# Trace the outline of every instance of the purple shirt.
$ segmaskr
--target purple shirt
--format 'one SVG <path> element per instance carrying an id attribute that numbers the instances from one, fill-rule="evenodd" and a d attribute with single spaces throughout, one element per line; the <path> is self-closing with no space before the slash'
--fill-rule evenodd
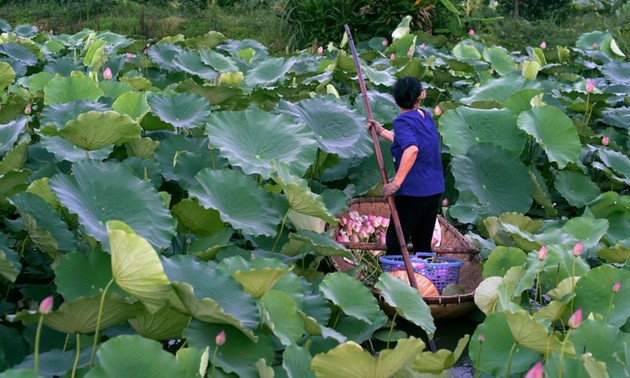
<path id="1" fill-rule="evenodd" d="M 396 171 L 398 171 L 403 152 L 407 148 L 413 145 L 418 146 L 418 154 L 415 162 L 396 194 L 419 197 L 429 196 L 445 192 L 445 188 L 441 157 L 440 142 L 437 128 L 429 112 L 424 110 L 425 118 L 423 118 L 419 111 L 413 110 L 398 115 L 393 121 L 394 131 L 394 140 L 390 149 L 393 157 Z"/>

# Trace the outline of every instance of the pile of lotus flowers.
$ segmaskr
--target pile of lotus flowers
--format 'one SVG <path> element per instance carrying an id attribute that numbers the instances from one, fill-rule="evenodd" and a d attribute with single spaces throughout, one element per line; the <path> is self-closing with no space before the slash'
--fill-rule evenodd
<path id="1" fill-rule="evenodd" d="M 364 243 L 378 243 L 385 244 L 387 227 L 388 227 L 390 220 L 387 218 L 370 214 L 366 215 L 361 215 L 356 211 L 350 211 L 347 215 L 339 217 L 339 225 L 337 234 L 335 236 L 335 240 L 339 242 Z"/>

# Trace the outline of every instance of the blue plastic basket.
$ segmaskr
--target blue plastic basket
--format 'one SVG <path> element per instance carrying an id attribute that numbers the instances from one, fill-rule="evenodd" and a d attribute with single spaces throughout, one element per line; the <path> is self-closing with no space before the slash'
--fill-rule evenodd
<path id="1" fill-rule="evenodd" d="M 410 256 L 412 267 L 415 272 L 422 274 L 431 280 L 441 294 L 443 289 L 450 284 L 456 284 L 459 282 L 460 268 L 465 262 L 456 258 L 438 256 L 434 253 L 426 252 L 418 252 Z M 400 270 L 405 270 L 404 261 L 402 255 L 387 255 L 379 258 L 379 261 L 384 272 Z M 435 262 L 427 259 L 432 258 L 438 262 Z"/>

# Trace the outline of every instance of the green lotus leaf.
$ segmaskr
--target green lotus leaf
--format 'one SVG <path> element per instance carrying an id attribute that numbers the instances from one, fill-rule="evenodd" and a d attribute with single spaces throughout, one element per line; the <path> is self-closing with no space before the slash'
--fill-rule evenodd
<path id="1" fill-rule="evenodd" d="M 594 31 L 593 32 L 583 33 L 579 36 L 576 42 L 576 47 L 585 50 L 589 50 L 593 48 L 593 44 L 597 42 L 597 45 L 601 45 L 605 40 L 612 38 L 612 34 L 608 32 Z"/>
<path id="2" fill-rule="evenodd" d="M 5 32 L 11 31 L 12 29 L 11 25 L 6 21 L 4 19 L 0 19 L 0 31 Z"/>
<path id="3" fill-rule="evenodd" d="M 499 298 L 499 287 L 503 281 L 503 277 L 493 276 L 483 280 L 475 290 L 474 297 L 474 301 L 478 308 L 487 315 L 492 314 L 495 310 L 496 305 Z"/>
<path id="4" fill-rule="evenodd" d="M 274 115 L 257 108 L 251 108 L 245 111 L 237 112 L 223 112 L 213 115 L 208 122 L 209 126 L 208 131 L 210 143 L 220 149 L 222 154 L 229 160 L 232 165 L 240 167 L 245 174 L 259 174 L 264 178 L 269 178 L 273 172 L 272 161 L 281 161 L 287 163 L 294 174 L 302 176 L 314 159 L 316 148 L 314 138 L 307 128 L 301 123 L 294 123 L 289 117 L 282 115 Z"/>
<path id="5" fill-rule="evenodd" d="M 258 377 L 257 373 L 254 367 L 255 362 L 261 358 L 270 361 L 274 358 L 274 346 L 270 338 L 263 336 L 260 337 L 257 342 L 248 338 L 240 331 L 230 325 L 205 323 L 193 319 L 190 326 L 184 330 L 183 336 L 188 340 L 190 346 L 198 348 L 203 348 L 208 347 L 212 351 L 218 347 L 220 351 L 216 357 L 216 366 L 228 373 L 234 373 L 240 377 Z M 216 344 L 216 336 L 222 331 L 226 334 L 225 343 L 219 347 Z"/>
<path id="6" fill-rule="evenodd" d="M 506 315 L 506 313 L 493 313 L 487 317 L 482 324 L 478 326 L 473 335 L 469 347 L 469 354 L 473 361 L 474 366 L 481 371 L 494 376 L 502 376 L 506 375 L 508 365 L 505 361 L 511 360 L 510 373 L 512 374 L 524 372 L 530 368 L 534 363 L 540 359 L 540 353 L 517 344 L 512 335 Z M 483 343 L 479 342 L 479 335 L 483 335 Z M 480 348 L 483 348 L 483 353 L 480 353 Z"/>
<path id="7" fill-rule="evenodd" d="M 602 265 L 587 272 L 577 283 L 575 287 L 575 297 L 573 307 L 576 309 L 581 308 L 584 314 L 588 314 L 592 312 L 600 314 L 607 323 L 616 326 L 621 326 L 625 324 L 630 314 L 630 303 L 624 300 L 630 291 L 630 272 L 616 268 L 610 265 Z M 620 288 L 618 292 L 613 292 L 613 287 L 616 283 L 620 283 Z"/>
<path id="8" fill-rule="evenodd" d="M 56 130 L 63 128 L 69 121 L 74 120 L 81 114 L 91 111 L 105 112 L 110 109 L 106 106 L 108 105 L 84 100 L 74 101 L 75 102 L 54 104 L 44 107 L 41 114 L 41 124 L 46 125 L 53 124 Z"/>
<path id="9" fill-rule="evenodd" d="M 454 352 L 446 349 L 441 349 L 436 352 L 428 351 L 421 352 L 414 362 L 413 367 L 413 371 L 424 373 L 439 374 L 455 365 L 465 350 L 471 337 L 466 333 L 458 342 Z"/>
<path id="10" fill-rule="evenodd" d="M 378 322 L 384 316 L 378 305 L 376 299 L 372 296 L 370 291 L 359 281 L 348 275 L 336 272 L 327 274 L 318 288 L 324 295 L 328 299 L 343 310 L 344 313 L 369 324 Z"/>
<path id="11" fill-rule="evenodd" d="M 554 207 L 553 200 L 545 179 L 537 168 L 533 166 L 528 166 L 528 172 L 532 183 L 533 191 L 533 197 L 536 202 L 544 207 L 546 216 L 551 217 L 556 216 L 558 212 Z"/>
<path id="12" fill-rule="evenodd" d="M 571 205 L 577 207 L 583 207 L 596 198 L 601 194 L 599 187 L 594 183 L 592 181 L 589 175 L 584 174 L 578 171 L 560 170 L 554 175 L 554 186 L 567 201 Z"/>
<path id="13" fill-rule="evenodd" d="M 152 82 L 148 79 L 144 77 L 138 76 L 127 76 L 125 77 L 119 77 L 120 81 L 127 84 L 133 88 L 140 91 L 146 91 L 152 88 Z"/>
<path id="14" fill-rule="evenodd" d="M 617 263 L 622 264 L 626 262 L 630 257 L 630 248 L 622 246 L 619 242 L 615 245 L 610 247 L 603 247 L 597 251 L 597 255 L 601 258 L 610 263 Z"/>
<path id="15" fill-rule="evenodd" d="M 186 369 L 185 377 L 205 377 L 207 373 L 210 355 L 209 347 L 201 348 L 192 348 L 188 347 L 186 348 L 180 348 L 176 353 L 176 358 L 181 365 Z"/>
<path id="16" fill-rule="evenodd" d="M 483 58 L 492 65 L 493 69 L 501 76 L 511 73 L 517 70 L 518 68 L 512 56 L 505 50 L 501 48 L 497 47 L 488 47 L 483 50 Z"/>
<path id="17" fill-rule="evenodd" d="M 309 247 L 309 249 L 314 251 L 321 256 L 344 256 L 350 258 L 352 257 L 351 253 L 343 246 L 337 243 L 328 236 L 324 234 L 306 230 L 300 230 L 299 232 L 290 234 L 289 237 L 292 240 L 296 240 L 303 243 Z"/>
<path id="18" fill-rule="evenodd" d="M 525 89 L 536 89 L 541 86 L 538 82 L 522 78 L 519 73 L 515 74 L 506 75 L 500 78 L 489 80 L 479 87 L 472 90 L 469 97 L 464 98 L 460 100 L 462 103 L 470 105 L 474 102 L 488 100 L 494 100 L 502 103 L 507 100 L 510 96 L 519 91 Z"/>
<path id="19" fill-rule="evenodd" d="M 310 368 L 312 357 L 310 353 L 305 349 L 295 344 L 291 344 L 286 347 L 282 354 L 282 367 L 286 372 L 289 377 L 315 378 L 314 372 Z"/>
<path id="20" fill-rule="evenodd" d="M 149 57 L 161 67 L 168 70 L 172 70 L 176 71 L 178 70 L 177 66 L 173 63 L 176 56 L 183 53 L 185 51 L 180 47 L 172 44 L 166 43 L 159 43 L 148 48 L 148 53 Z"/>
<path id="21" fill-rule="evenodd" d="M 128 319 L 129 323 L 135 331 L 143 337 L 160 341 L 181 338 L 183 329 L 189 325 L 190 317 L 174 310 L 170 306 L 165 306 L 154 313 L 144 310 L 138 313 L 134 318 Z"/>
<path id="22" fill-rule="evenodd" d="M 204 169 L 197 174 L 196 178 L 201 185 L 189 189 L 190 194 L 198 198 L 200 204 L 206 208 L 218 210 L 222 220 L 229 223 L 235 228 L 252 235 L 263 235 L 272 236 L 276 235 L 276 227 L 280 222 L 277 210 L 272 206 L 271 195 L 260 188 L 254 178 L 246 176 L 234 170 L 222 170 L 216 171 L 209 169 Z M 234 188 L 240 189 L 235 192 Z"/>
<path id="23" fill-rule="evenodd" d="M 456 180 L 455 185 L 459 191 L 467 191 L 475 194 L 483 206 L 480 215 L 496 215 L 510 211 L 526 213 L 532 204 L 532 187 L 526 167 L 516 158 L 507 151 L 493 144 L 487 143 L 481 143 L 471 147 L 465 155 L 454 157 L 452 163 L 452 173 Z"/>
<path id="24" fill-rule="evenodd" d="M 142 129 L 139 124 L 130 117 L 113 111 L 97 112 L 92 111 L 79 115 L 77 119 L 68 122 L 57 134 L 73 143 L 74 145 L 87 151 L 99 150 L 109 145 L 114 144 L 118 145 L 130 140 L 140 137 Z"/>
<path id="25" fill-rule="evenodd" d="M 555 334 L 550 334 L 550 330 L 543 324 L 524 311 L 519 311 L 515 313 L 504 313 L 513 338 L 518 345 L 542 353 L 546 353 L 563 350 L 568 355 L 575 355 L 575 350 L 570 346 L 563 345 Z"/>
<path id="26" fill-rule="evenodd" d="M 626 179 L 630 182 L 630 158 L 626 155 L 620 152 L 608 149 L 599 149 L 598 152 L 599 159 L 610 169 Z"/>
<path id="27" fill-rule="evenodd" d="M 264 318 L 267 325 L 278 338 L 282 344 L 287 346 L 295 344 L 298 339 L 305 333 L 305 324 L 298 312 L 298 308 L 294 300 L 283 292 L 278 290 L 270 290 L 260 297 L 260 303 L 265 314 Z"/>
<path id="28" fill-rule="evenodd" d="M 422 296 L 419 291 L 401 280 L 394 277 L 389 274 L 381 274 L 375 286 L 380 292 L 381 297 L 391 306 L 395 308 L 397 313 L 405 319 L 420 327 L 431 337 L 435 334 L 436 328 L 431 313 L 430 307 L 423 301 Z"/>
<path id="29" fill-rule="evenodd" d="M 51 153 L 60 161 L 67 160 L 65 161 L 75 162 L 81 160 L 86 159 L 86 151 L 76 146 L 69 141 L 58 136 L 47 137 L 42 135 L 41 138 L 41 144 L 47 151 Z M 95 151 L 90 151 L 88 154 L 90 159 L 101 161 L 105 160 L 113 151 L 115 145 L 112 144 Z"/>
<path id="30" fill-rule="evenodd" d="M 63 333 L 71 334 L 80 333 L 93 333 L 96 329 L 101 295 L 79 298 L 72 302 L 66 302 L 61 305 L 58 310 L 47 315 L 44 319 L 44 324 L 49 327 Z M 120 298 L 112 296 L 108 296 L 104 299 L 100 321 L 100 329 L 104 329 L 114 325 L 122 323 L 126 320 L 134 317 L 140 307 L 128 303 Z"/>
<path id="31" fill-rule="evenodd" d="M 73 56 L 64 56 L 66 57 L 61 57 L 53 61 L 47 63 L 44 68 L 45 71 L 60 75 L 66 77 L 72 76 L 72 72 L 78 71 L 81 72 L 85 69 L 79 62 L 74 60 Z"/>
<path id="32" fill-rule="evenodd" d="M 315 372 L 316 376 L 325 377 L 339 376 L 340 377 L 386 377 L 395 376 L 396 373 L 414 362 L 420 352 L 424 347 L 422 340 L 411 337 L 411 338 L 398 340 L 396 348 L 381 350 L 377 358 L 373 356 L 368 352 L 363 350 L 361 346 L 354 342 L 349 342 L 339 345 L 325 353 L 321 353 L 314 356 L 311 365 L 311 369 Z"/>
<path id="33" fill-rule="evenodd" d="M 116 99 L 112 105 L 112 109 L 121 114 L 127 115 L 137 122 L 140 122 L 144 115 L 150 111 L 150 108 L 146 98 L 146 94 L 132 91 L 127 92 L 122 94 Z"/>
<path id="34" fill-rule="evenodd" d="M 13 196 L 11 200 L 16 207 L 24 222 L 27 230 L 32 241 L 45 252 L 52 254 L 71 251 L 77 248 L 77 241 L 74 235 L 69 231 L 68 226 L 61 218 L 61 216 L 57 211 L 53 210 L 50 204 L 40 197 L 34 194 L 26 192 L 22 192 Z"/>
<path id="35" fill-rule="evenodd" d="M 11 282 L 15 282 L 17 276 L 21 270 L 21 266 L 19 256 L 16 252 L 9 247 L 7 238 L 4 234 L 0 233 L 0 277 Z"/>
<path id="36" fill-rule="evenodd" d="M 26 162 L 29 143 L 27 142 L 22 142 L 9 151 L 5 155 L 0 162 L 0 175 L 10 171 L 15 170 L 20 170 L 24 168 Z"/>
<path id="37" fill-rule="evenodd" d="M 551 106 L 536 107 L 520 114 L 517 121 L 519 128 L 532 135 L 545 151 L 550 161 L 558 163 L 559 168 L 564 168 L 568 163 L 576 161 L 580 153 L 581 145 L 578 134 L 570 118 L 558 108 Z"/>
<path id="38" fill-rule="evenodd" d="M 31 38 L 35 36 L 36 35 L 38 31 L 38 27 L 33 25 L 24 24 L 22 25 L 16 26 L 13 31 L 16 34 L 21 37 L 27 38 Z"/>
<path id="39" fill-rule="evenodd" d="M 184 52 L 177 54 L 173 62 L 180 70 L 199 77 L 207 81 L 213 81 L 218 77 L 218 73 L 210 67 L 204 64 L 200 58 L 199 52 L 189 50 Z"/>
<path id="40" fill-rule="evenodd" d="M 365 130 L 365 124 L 350 109 L 329 100 L 319 99 L 307 99 L 295 104 L 282 100 L 278 106 L 278 110 L 293 117 L 297 120 L 306 124 L 310 127 L 317 141 L 319 148 L 326 152 L 337 154 L 340 158 L 363 157 L 372 154 L 373 148 Z"/>
<path id="41" fill-rule="evenodd" d="M 182 177 L 174 172 L 177 165 L 181 165 L 181 161 L 180 157 L 186 152 L 196 157 L 199 162 L 210 162 L 214 161 L 213 154 L 209 151 L 207 139 L 199 138 L 191 138 L 180 135 L 174 135 L 168 137 L 160 142 L 160 145 L 156 148 L 155 159 L 159 162 L 162 174 L 166 180 L 180 181 Z"/>
<path id="42" fill-rule="evenodd" d="M 143 137 L 139 138 L 135 138 L 125 143 L 125 146 L 128 156 L 133 157 L 138 157 L 141 159 L 147 159 L 152 157 L 160 143 L 160 142 L 154 140 L 149 137 Z"/>
<path id="43" fill-rule="evenodd" d="M 516 124 L 516 115 L 507 109 L 478 109 L 463 107 L 458 107 L 457 109 L 446 111 L 440 119 L 440 132 L 444 142 L 449 147 L 451 155 L 464 155 L 472 145 L 486 142 L 495 144 L 510 152 L 515 156 L 519 156 L 527 142 L 527 136 L 523 131 L 519 130 Z"/>
<path id="44" fill-rule="evenodd" d="M 201 61 L 206 64 L 212 67 L 215 71 L 220 72 L 235 72 L 239 71 L 239 69 L 235 62 L 230 58 L 220 53 L 210 49 L 204 49 L 199 52 Z"/>
<path id="45" fill-rule="evenodd" d="M 396 70 L 392 67 L 386 68 L 388 69 L 381 70 L 367 66 L 363 66 L 362 69 L 365 76 L 369 81 L 375 85 L 383 85 L 389 87 L 393 86 L 396 82 L 396 78 L 394 76 Z"/>
<path id="46" fill-rule="evenodd" d="M 256 66 L 245 74 L 245 83 L 252 87 L 257 87 L 255 86 L 266 88 L 273 87 L 287 78 L 287 74 L 295 63 L 295 58 L 286 59 L 281 57 L 270 57 L 255 65 Z"/>
<path id="47" fill-rule="evenodd" d="M 517 244 L 522 244 L 519 238 L 523 238 L 517 232 L 513 232 L 514 227 L 507 231 L 507 226 L 510 225 L 514 226 L 519 231 L 525 231 L 529 235 L 538 233 L 544 223 L 539 220 L 534 221 L 530 217 L 517 213 L 504 213 L 497 217 L 489 217 L 484 220 L 484 224 L 490 237 L 498 244 L 501 245 L 511 246 Z M 525 248 L 528 250 L 537 248 Z"/>
<path id="48" fill-rule="evenodd" d="M 99 364 L 88 372 L 84 377 L 89 378 L 110 378 L 126 376 L 143 376 L 184 377 L 185 368 L 178 362 L 173 354 L 162 349 L 162 344 L 157 341 L 147 339 L 137 335 L 119 335 L 105 342 L 100 346 L 97 352 Z"/>
<path id="49" fill-rule="evenodd" d="M 25 66 L 29 67 L 37 64 L 38 60 L 36 55 L 23 45 L 17 43 L 7 42 L 0 45 L 0 54 L 6 55 L 14 60 L 19 62 Z"/>
<path id="50" fill-rule="evenodd" d="M 99 87 L 103 92 L 103 96 L 112 99 L 116 99 L 122 95 L 133 91 L 135 89 L 127 83 L 116 81 L 110 80 L 107 80 L 99 82 Z"/>
<path id="51" fill-rule="evenodd" d="M 196 235 L 204 236 L 211 235 L 225 228 L 225 225 L 221 219 L 218 211 L 213 209 L 205 209 L 203 206 L 199 205 L 197 198 L 189 198 L 181 201 L 170 209 L 173 215 L 178 221 L 178 225 Z"/>
<path id="52" fill-rule="evenodd" d="M 229 40 L 224 34 L 216 31 L 210 31 L 206 33 L 206 34 L 192 38 L 187 38 L 184 42 L 187 47 L 199 49 L 204 48 L 209 48 L 213 49 L 223 44 Z"/>
<path id="53" fill-rule="evenodd" d="M 630 236 L 630 196 L 620 195 L 615 192 L 606 192 L 595 199 L 587 206 L 589 212 L 596 218 L 607 218 L 609 225 L 608 232 L 604 238 L 614 245 L 618 240 L 627 240 Z"/>
<path id="54" fill-rule="evenodd" d="M 11 368 L 0 373 L 0 378 L 41 378 L 42 376 L 34 372 L 32 368 Z"/>
<path id="55" fill-rule="evenodd" d="M 602 114 L 602 120 L 606 123 L 619 128 L 630 129 L 630 107 L 625 106 L 623 107 L 603 109 Z"/>
<path id="56" fill-rule="evenodd" d="M 210 113 L 210 106 L 207 100 L 202 96 L 192 93 L 182 93 L 171 96 L 163 95 L 156 95 L 149 97 L 148 102 L 152 109 L 152 112 L 165 122 L 169 123 L 178 128 L 183 128 L 187 129 L 199 127 L 205 122 Z"/>
<path id="57" fill-rule="evenodd" d="M 27 188 L 28 184 L 27 180 L 31 176 L 31 172 L 28 170 L 12 170 L 0 175 L 0 198 L 13 195 L 14 194 L 23 191 Z"/>
<path id="58" fill-rule="evenodd" d="M 167 277 L 157 254 L 149 242 L 137 235 L 124 223 L 117 221 L 107 221 L 107 227 L 111 256 L 112 275 L 115 283 L 124 290 L 140 300 L 150 312 L 154 313 L 166 304 L 171 294 L 171 288 Z"/>
<path id="59" fill-rule="evenodd" d="M 4 378 L 7 377 L 12 377 L 11 372 L 16 371 L 20 372 L 24 369 L 28 369 L 35 375 L 25 375 L 18 373 L 15 378 L 47 377 L 62 376 L 71 371 L 77 354 L 75 350 L 69 350 L 63 351 L 57 348 L 39 354 L 39 374 L 34 374 L 34 354 L 29 355 L 18 364 L 0 375 Z M 80 351 L 77 364 L 77 368 L 83 368 L 89 365 L 91 348 L 84 348 Z"/>
<path id="60" fill-rule="evenodd" d="M 101 39 L 94 39 L 90 41 L 88 46 L 86 46 L 87 50 L 83 60 L 83 64 L 87 67 L 92 69 L 92 71 L 97 71 L 103 64 L 107 62 L 107 57 L 105 53 L 105 47 L 107 42 Z"/>
<path id="61" fill-rule="evenodd" d="M 321 196 L 312 192 L 308 185 L 307 181 L 291 174 L 287 164 L 280 162 L 276 166 L 276 174 L 271 177 L 282 189 L 291 209 L 302 214 L 314 216 L 322 219 L 335 225 L 337 221 L 333 214 L 327 210 Z"/>
<path id="62" fill-rule="evenodd" d="M 522 64 L 522 77 L 527 80 L 536 80 L 537 75 L 540 70 L 541 65 L 542 64 L 537 61 L 524 60 Z"/>
<path id="63" fill-rule="evenodd" d="M 195 177 L 198 173 L 204 169 L 222 169 L 227 167 L 227 165 L 224 158 L 220 157 L 216 149 L 214 150 L 210 150 L 202 151 L 201 154 L 197 154 L 191 151 L 178 151 L 175 155 L 172 161 L 173 171 L 174 175 L 178 178 L 179 183 L 183 188 L 188 189 L 199 184 Z"/>
<path id="64" fill-rule="evenodd" d="M 3 90 L 15 81 L 16 74 L 12 67 L 8 63 L 4 62 L 0 62 L 0 90 Z"/>
<path id="65" fill-rule="evenodd" d="M 499 246 L 493 250 L 492 250 L 487 260 L 484 264 L 483 275 L 484 279 L 490 277 L 496 276 L 499 277 L 503 277 L 510 268 L 514 266 L 521 266 L 525 263 L 526 255 L 520 248 Z"/>
<path id="66" fill-rule="evenodd" d="M 99 99 L 103 94 L 102 90 L 98 87 L 97 83 L 85 75 L 75 72 L 72 76 L 68 77 L 57 76 L 48 82 L 44 89 L 44 104 L 48 105 L 71 102 L 79 100 L 88 100 L 95 101 Z"/>
<path id="67" fill-rule="evenodd" d="M 25 117 L 20 117 L 17 119 L 9 122 L 9 123 L 0 125 L 0 156 L 4 156 L 9 150 L 11 150 L 21 134 L 26 130 L 27 118 Z"/>
<path id="68" fill-rule="evenodd" d="M 164 249 L 171 244 L 171 239 L 174 232 L 174 221 L 169 212 L 165 207 L 160 196 L 152 186 L 150 182 L 138 179 L 127 167 L 110 163 L 102 163 L 90 160 L 82 160 L 73 164 L 73 175 L 69 176 L 60 174 L 53 177 L 50 181 L 51 188 L 58 197 L 59 201 L 72 213 L 77 214 L 82 227 L 88 235 L 93 237 L 106 247 L 108 241 L 105 223 L 110 220 L 120 220 L 126 223 L 141 237 L 147 240 L 158 250 Z"/>

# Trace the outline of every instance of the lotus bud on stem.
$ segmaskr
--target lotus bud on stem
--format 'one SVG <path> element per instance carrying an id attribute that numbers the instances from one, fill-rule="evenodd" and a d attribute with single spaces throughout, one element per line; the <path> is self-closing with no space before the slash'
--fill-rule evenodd
<path id="1" fill-rule="evenodd" d="M 44 316 L 52 312 L 54 301 L 53 296 L 48 296 L 40 303 L 39 308 L 40 317 L 39 318 L 37 327 L 36 332 L 34 350 L 34 371 L 37 376 L 39 369 L 39 348 L 41 335 L 42 325 L 43 327 Z"/>

